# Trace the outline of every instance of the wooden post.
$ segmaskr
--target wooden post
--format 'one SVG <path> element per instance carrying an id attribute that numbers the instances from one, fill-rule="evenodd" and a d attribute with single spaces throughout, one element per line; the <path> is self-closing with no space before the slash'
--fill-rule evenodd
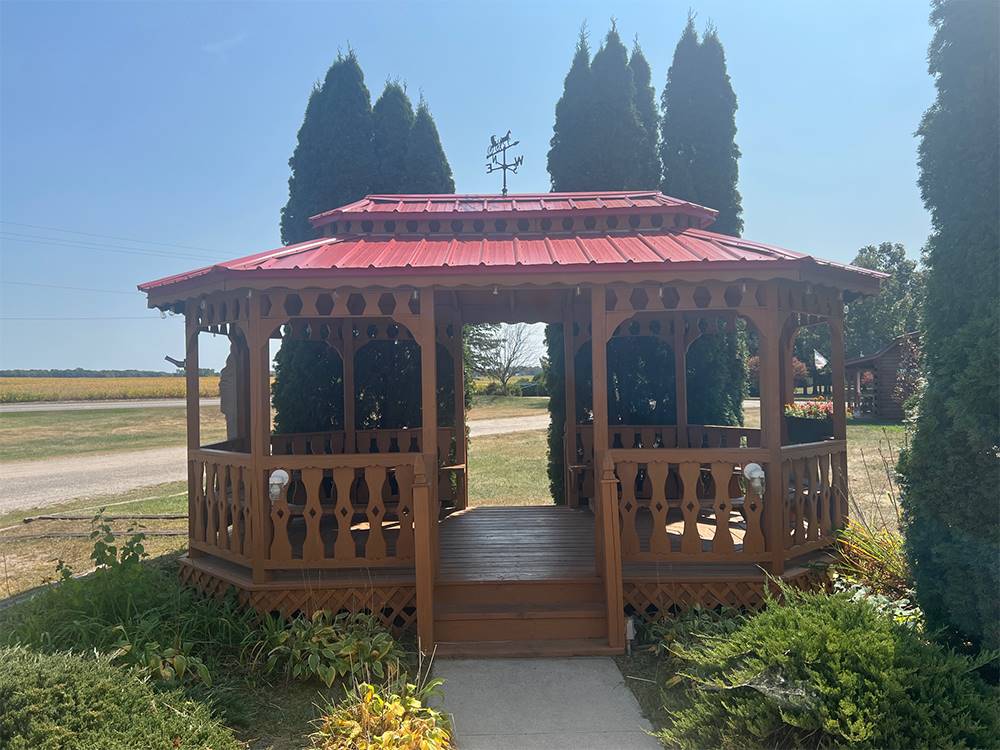
<path id="1" fill-rule="evenodd" d="M 830 368 L 832 389 L 834 438 L 840 440 L 846 439 L 846 415 L 844 353 L 844 326 L 842 312 L 831 316 L 828 320 L 831 338 Z"/>
<path id="2" fill-rule="evenodd" d="M 687 448 L 689 444 L 688 437 L 688 413 L 686 379 L 686 355 L 687 351 L 684 318 L 682 314 L 676 314 L 674 320 L 674 327 L 673 344 L 675 364 L 676 431 L 677 448 Z"/>
<path id="3" fill-rule="evenodd" d="M 782 320 L 773 294 L 768 294 L 768 309 L 758 319 L 760 367 L 761 423 L 762 432 L 761 447 L 767 450 L 769 456 L 766 473 L 765 504 L 764 508 L 767 550 L 772 553 L 771 572 L 776 575 L 784 573 L 785 557 L 785 509 L 787 489 L 784 485 L 781 455 L 783 414 L 781 344 Z"/>
<path id="4" fill-rule="evenodd" d="M 417 614 L 418 648 L 427 653 L 433 652 L 434 644 L 434 549 L 435 545 L 432 531 L 437 525 L 437 520 L 432 512 L 431 491 L 428 479 L 434 472 L 428 472 L 424 455 L 417 456 L 413 489 L 414 515 L 414 553 Z"/>
<path id="5" fill-rule="evenodd" d="M 606 594 L 608 634 L 608 644 L 613 647 L 624 646 L 624 625 L 620 525 L 617 497 L 617 482 L 612 461 L 608 453 L 609 439 L 607 388 L 607 343 L 609 336 L 606 309 L 605 287 L 601 285 L 591 288 L 593 416 L 593 441 L 595 484 L 595 492 L 601 505 L 602 539 L 604 546 L 604 563 L 603 576 Z"/>
<path id="6" fill-rule="evenodd" d="M 564 437 L 564 501 L 570 507 L 578 507 L 579 497 L 576 488 L 576 470 L 572 468 L 577 462 L 576 437 L 576 401 L 574 327 L 573 292 L 569 292 L 569 301 L 565 305 L 563 320 L 565 410 Z"/>
<path id="7" fill-rule="evenodd" d="M 200 448 L 200 391 L 198 338 L 199 328 L 197 310 L 187 310 L 185 317 L 185 364 L 187 443 L 188 452 Z M 189 540 L 195 539 L 194 519 L 195 515 L 193 506 L 196 484 L 194 463 L 188 455 L 188 528 Z M 201 555 L 200 551 L 189 548 L 188 555 L 193 558 Z"/>
<path id="8" fill-rule="evenodd" d="M 353 333 L 353 319 L 344 319 L 342 323 L 342 358 L 343 380 L 344 425 L 345 436 L 344 453 L 357 453 L 356 438 L 356 410 L 354 372 L 355 356 L 355 345 Z"/>
<path id="9" fill-rule="evenodd" d="M 247 341 L 249 350 L 251 431 L 250 440 L 252 479 L 249 490 L 251 504 L 253 581 L 259 583 L 267 581 L 271 575 L 262 566 L 269 555 L 270 535 L 267 531 L 270 524 L 270 503 L 265 461 L 270 455 L 270 357 L 269 342 L 270 332 L 261 316 L 259 296 L 251 298 L 251 316 Z"/>
<path id="10" fill-rule="evenodd" d="M 439 511 L 438 484 L 439 463 L 438 452 L 438 426 L 436 388 L 437 381 L 436 360 L 436 339 L 435 304 L 433 288 L 420 291 L 420 309 L 417 338 L 420 347 L 421 363 L 421 431 L 422 451 L 426 468 L 426 482 L 429 488 L 430 508 L 432 523 L 430 532 L 433 543 L 433 553 L 430 568 L 422 573 L 418 570 L 417 575 L 426 574 L 433 580 L 436 573 L 438 552 L 437 533 Z"/>
<path id="11" fill-rule="evenodd" d="M 458 495 L 456 499 L 456 508 L 462 510 L 468 507 L 468 442 L 466 432 L 466 421 L 464 367 L 464 348 L 463 325 L 456 310 L 456 317 L 453 323 L 455 332 L 456 342 L 452 349 L 454 372 L 454 423 L 456 452 L 455 463 L 466 467 L 459 477 Z"/>

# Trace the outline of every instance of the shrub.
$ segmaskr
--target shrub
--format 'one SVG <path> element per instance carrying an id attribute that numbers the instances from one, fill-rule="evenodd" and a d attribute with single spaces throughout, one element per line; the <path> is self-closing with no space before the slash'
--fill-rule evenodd
<path id="1" fill-rule="evenodd" d="M 311 618 L 297 617 L 288 622 L 276 618 L 264 621 L 262 636 L 251 635 L 250 652 L 253 662 L 263 661 L 267 672 L 282 672 L 287 678 L 299 680 L 318 679 L 329 687 L 336 679 L 350 676 L 359 679 L 374 674 L 381 679 L 398 674 L 402 652 L 395 640 L 372 616 L 364 613 L 342 613 L 334 615 L 324 610 L 317 610 Z"/>
<path id="2" fill-rule="evenodd" d="M 207 707 L 186 699 L 177 691 L 155 691 L 137 672 L 115 668 L 106 658 L 86 659 L 70 654 L 39 654 L 20 647 L 0 649 L 0 746 L 8 750 L 61 750 L 65 748 L 99 748 L 103 750 L 164 749 L 181 748 L 223 750 L 240 747 L 230 731 L 213 719 Z"/>
<path id="3" fill-rule="evenodd" d="M 972 672 L 987 660 L 972 661 L 925 640 L 917 630 L 897 624 L 866 601 L 843 594 L 831 595 L 799 592 L 785 588 L 782 602 L 771 601 L 765 612 L 745 620 L 737 630 L 723 637 L 707 637 L 694 646 L 674 648 L 674 653 L 686 663 L 688 705 L 672 713 L 673 725 L 662 732 L 663 738 L 685 748 L 722 747 L 759 748 L 785 747 L 816 748 L 843 746 L 874 748 L 942 747 L 994 747 L 1000 730 L 998 693 Z"/>
<path id="4" fill-rule="evenodd" d="M 318 730 L 311 736 L 313 747 L 319 750 L 447 750 L 452 747 L 450 727 L 446 717 L 439 712 L 426 706 L 427 698 L 436 692 L 441 683 L 437 679 L 420 686 L 407 682 L 396 687 L 389 685 L 378 687 L 369 683 L 362 683 L 347 691 L 344 701 L 334 706 L 329 706 L 318 723 Z"/>
<path id="5" fill-rule="evenodd" d="M 152 678 L 168 682 L 210 682 L 213 668 L 238 662 L 243 644 L 254 628 L 254 615 L 240 607 L 233 596 L 222 601 L 203 597 L 180 584 L 174 567 L 143 563 L 142 533 L 135 533 L 119 544 L 99 513 L 95 521 L 93 558 L 98 568 L 89 576 L 74 579 L 71 571 L 60 563 L 61 581 L 35 597 L 4 612 L 0 620 L 0 644 L 21 644 L 43 652 L 69 651 L 105 654 L 116 664 L 133 665 L 145 670 Z"/>

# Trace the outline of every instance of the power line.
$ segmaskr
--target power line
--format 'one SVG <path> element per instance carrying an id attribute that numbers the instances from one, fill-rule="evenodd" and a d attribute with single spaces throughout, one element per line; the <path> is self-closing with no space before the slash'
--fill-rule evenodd
<path id="1" fill-rule="evenodd" d="M 122 294 L 132 296 L 141 293 L 137 290 L 132 291 L 92 288 L 50 284 L 31 282 L 2 280 L 0 284 L 8 285 L 24 286 L 88 292 Z"/>
<path id="2" fill-rule="evenodd" d="M 158 241 L 133 239 L 132 238 L 86 232 L 63 228 L 7 221 L 0 220 L 0 224 L 5 224 L 16 226 L 75 234 L 84 236 L 143 244 L 148 244 L 214 253 L 219 252 L 208 248 Z"/>
<path id="3" fill-rule="evenodd" d="M 160 321 L 161 317 L 139 316 L 95 316 L 73 317 L 16 317 L 0 316 L 0 321 L 106 321 L 129 320 L 153 320 Z"/>
<path id="4" fill-rule="evenodd" d="M 175 259 L 180 258 L 207 262 L 207 257 L 189 254 L 112 245 L 86 244 L 80 241 L 66 240 L 59 238 L 51 238 L 35 235 L 27 235 L 0 230 L 0 239 L 18 242 L 24 242 L 55 247 L 78 248 L 88 250 L 93 250 L 116 253 Z"/>

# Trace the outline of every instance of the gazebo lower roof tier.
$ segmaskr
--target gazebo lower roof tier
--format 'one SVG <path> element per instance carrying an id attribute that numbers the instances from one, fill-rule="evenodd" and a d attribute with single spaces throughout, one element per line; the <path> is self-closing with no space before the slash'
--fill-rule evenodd
<path id="1" fill-rule="evenodd" d="M 276 286 L 289 279 L 322 278 L 325 283 L 362 283 L 377 286 L 380 278 L 407 276 L 415 285 L 458 276 L 490 279 L 501 273 L 541 282 L 557 274 L 574 282 L 586 282 L 592 273 L 634 271 L 652 275 L 721 272 L 757 274 L 762 271 L 814 281 L 832 278 L 831 285 L 863 294 L 876 292 L 882 273 L 822 260 L 813 256 L 702 229 L 704 217 L 710 220 L 716 212 L 656 193 L 559 193 L 524 196 L 373 196 L 319 216 L 332 219 L 327 229 L 339 224 L 335 234 L 182 273 L 138 286 L 155 297 L 158 305 L 171 295 L 218 282 L 229 289 L 241 283 L 273 282 Z M 470 212 L 485 211 L 490 218 L 469 220 Z"/>

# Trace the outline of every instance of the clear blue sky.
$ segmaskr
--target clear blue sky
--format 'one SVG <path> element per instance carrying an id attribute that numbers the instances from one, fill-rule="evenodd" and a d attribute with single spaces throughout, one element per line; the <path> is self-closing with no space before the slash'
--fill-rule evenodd
<path id="1" fill-rule="evenodd" d="M 587 21 L 595 50 L 613 14 L 626 41 L 638 33 L 659 93 L 690 4 L 701 28 L 710 19 L 719 27 L 740 106 L 737 118 L 746 237 L 847 262 L 865 243 L 900 241 L 916 257 L 930 226 L 918 194 L 914 131 L 934 92 L 924 61 L 930 36 L 927 4 L 918 0 L 838 2 L 640 2 L 507 0 L 501 3 L 385 0 L 377 3 L 100 3 L 0 2 L 0 280 L 0 367 L 64 367 L 168 369 L 162 355 L 182 356 L 182 327 L 178 320 L 160 321 L 133 289 L 138 282 L 279 245 L 278 214 L 287 196 L 288 162 L 311 86 L 348 44 L 356 49 L 374 100 L 388 77 L 402 78 L 414 99 L 423 91 L 431 106 L 460 192 L 496 192 L 499 179 L 484 174 L 482 154 L 490 133 L 512 129 L 521 142 L 526 164 L 511 186 L 517 192 L 549 190 L 545 161 L 554 112 L 580 24 Z M 11 320 L 17 318 L 151 317 L 155 320 Z M 24 282 L 118 291 L 108 293 L 23 286 Z M 48 227 L 145 241 L 127 242 L 38 228 Z M 157 255 L 108 252 L 138 247 Z"/>

